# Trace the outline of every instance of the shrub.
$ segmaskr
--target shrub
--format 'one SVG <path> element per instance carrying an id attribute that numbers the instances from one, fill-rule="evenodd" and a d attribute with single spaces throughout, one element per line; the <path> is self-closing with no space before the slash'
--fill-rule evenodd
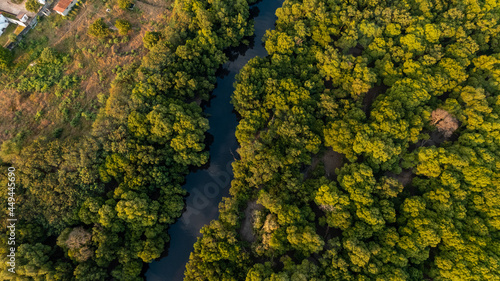
<path id="1" fill-rule="evenodd" d="M 63 121 L 69 121 L 69 109 L 65 108 L 63 108 L 62 110 L 61 108 L 61 113 Z"/>
<path id="2" fill-rule="evenodd" d="M 12 59 L 12 54 L 9 50 L 5 48 L 0 46 L 0 70 L 8 68 L 10 66 Z"/>
<path id="3" fill-rule="evenodd" d="M 37 12 L 39 9 L 41 5 L 39 4 L 37 0 L 27 0 L 27 2 L 25 4 L 26 9 L 31 12 Z"/>
<path id="4" fill-rule="evenodd" d="M 40 92 L 47 92 L 52 87 L 59 84 L 62 86 L 66 85 L 67 80 L 72 76 L 64 76 L 63 73 L 67 64 L 68 64 L 70 57 L 66 55 L 62 55 L 49 48 L 45 48 L 40 54 L 35 64 L 27 68 L 23 75 L 19 75 L 17 82 L 12 83 L 14 88 L 20 91 L 29 92 L 37 91 Z"/>
<path id="5" fill-rule="evenodd" d="M 151 49 L 160 39 L 160 33 L 158 32 L 148 32 L 150 31 L 146 32 L 144 37 L 143 38 L 143 43 L 146 48 Z"/>
<path id="6" fill-rule="evenodd" d="M 13 33 L 9 34 L 8 37 L 9 41 L 13 42 L 17 41 L 17 35 Z"/>
<path id="7" fill-rule="evenodd" d="M 131 0 L 118 0 L 118 4 L 119 8 L 124 9 L 128 9 L 131 4 L 133 4 L 133 1 Z"/>
<path id="8" fill-rule="evenodd" d="M 109 33 L 109 29 L 105 23 L 102 18 L 100 18 L 96 20 L 89 26 L 88 33 L 88 34 L 94 37 L 102 38 L 107 36 Z"/>
<path id="9" fill-rule="evenodd" d="M 80 123 L 81 113 L 79 113 L 70 121 L 70 125 L 73 127 L 75 127 Z"/>
<path id="10" fill-rule="evenodd" d="M 42 117 L 43 116 L 43 112 L 44 111 L 41 110 L 37 111 L 37 112 L 34 118 L 35 121 L 39 121 Z"/>
<path id="11" fill-rule="evenodd" d="M 115 25 L 118 30 L 120 35 L 127 35 L 131 28 L 131 24 L 127 21 L 126 20 L 122 20 L 118 19 L 117 21 L 116 19 Z"/>

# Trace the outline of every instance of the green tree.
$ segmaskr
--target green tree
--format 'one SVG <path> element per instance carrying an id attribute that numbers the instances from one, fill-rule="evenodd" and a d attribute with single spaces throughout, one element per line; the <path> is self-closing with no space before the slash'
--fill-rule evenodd
<path id="1" fill-rule="evenodd" d="M 35 278 L 44 278 L 48 275 L 53 271 L 53 263 L 50 259 L 49 254 L 51 250 L 50 246 L 39 243 L 34 244 L 21 244 L 18 249 L 18 260 L 19 264 L 16 269 L 17 274 L 27 277 Z"/>
<path id="2" fill-rule="evenodd" d="M 74 273 L 75 278 L 79 280 L 86 281 L 100 280 L 104 280 L 109 278 L 109 275 L 107 274 L 107 270 L 102 268 L 98 266 L 93 262 L 91 261 L 86 261 L 88 262 L 81 263 L 76 266 Z"/>
<path id="3" fill-rule="evenodd" d="M 133 4 L 133 0 L 118 0 L 118 5 L 120 9 L 127 9 Z"/>
<path id="4" fill-rule="evenodd" d="M 161 37 L 161 34 L 158 32 L 153 32 L 147 31 L 144 36 L 143 39 L 143 43 L 146 48 L 149 49 L 153 48 L 159 41 Z"/>
<path id="5" fill-rule="evenodd" d="M 0 47 L 0 69 L 6 70 L 11 64 L 12 60 L 12 53 L 7 49 L 3 47 Z"/>
<path id="6" fill-rule="evenodd" d="M 39 9 L 41 5 L 40 4 L 37 0 L 27 0 L 25 4 L 26 10 L 27 10 L 31 12 L 36 13 Z"/>
<path id="7" fill-rule="evenodd" d="M 88 34 L 94 37 L 100 37 L 98 38 L 106 37 L 109 33 L 109 29 L 108 27 L 102 18 L 98 18 L 89 26 L 88 30 Z"/>
<path id="8" fill-rule="evenodd" d="M 131 24 L 127 21 L 125 20 L 117 19 L 115 23 L 115 25 L 118 30 L 120 35 L 127 35 L 128 33 L 131 29 Z"/>

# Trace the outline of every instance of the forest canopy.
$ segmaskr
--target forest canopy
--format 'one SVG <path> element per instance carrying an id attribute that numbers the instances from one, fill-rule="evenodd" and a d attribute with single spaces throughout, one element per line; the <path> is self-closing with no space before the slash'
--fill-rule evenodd
<path id="1" fill-rule="evenodd" d="M 202 229 L 203 236 L 196 242 L 185 273 L 188 280 L 500 280 L 500 121 L 499 70 L 500 66 L 500 4 L 496 1 L 382 1 L 351 1 L 287 0 L 276 13 L 278 17 L 276 28 L 266 34 L 265 46 L 269 56 L 250 60 L 238 75 L 232 102 L 241 117 L 236 133 L 241 159 L 233 163 L 235 177 L 230 191 L 232 196 L 220 204 L 220 218 Z"/>
<path id="2" fill-rule="evenodd" d="M 97 95 L 101 105 L 95 117 L 80 110 L 75 118 L 69 119 L 71 99 L 79 95 L 69 87 L 80 80 L 78 76 L 66 75 L 70 56 L 83 51 L 74 49 L 69 55 L 48 47 L 32 54 L 37 59 L 8 84 L 4 89 L 35 99 L 37 95 L 67 96 L 59 106 L 65 121 L 76 127 L 80 116 L 92 121 L 90 132 L 81 136 L 61 138 L 61 131 L 34 138 L 24 130 L 1 144 L 0 165 L 6 170 L 9 165 L 16 168 L 16 207 L 18 235 L 16 239 L 16 274 L 12 275 L 6 269 L 7 254 L 5 246 L 0 248 L 0 279 L 25 280 L 142 280 L 144 264 L 160 257 L 169 242 L 168 228 L 180 215 L 183 209 L 186 191 L 180 187 L 190 167 L 198 167 L 206 163 L 209 157 L 205 144 L 205 133 L 210 127 L 200 105 L 200 101 L 207 101 L 216 81 L 215 72 L 227 59 L 223 51 L 229 47 L 239 45 L 243 37 L 253 35 L 253 23 L 249 18 L 249 4 L 246 0 L 230 1 L 179 0 L 174 3 L 167 28 L 148 33 L 144 41 L 149 51 L 139 63 L 133 63 L 114 69 L 115 76 L 108 92 Z M 112 32 L 103 19 L 99 18 L 90 25 L 87 33 L 102 40 Z M 11 62 L 10 53 L 0 47 L 0 68 L 7 68 Z M 132 24 L 122 20 L 115 23 L 123 35 L 130 30 Z M 6 189 L 3 189 L 0 204 L 7 206 Z M 7 234 L 6 220 L 2 220 L 1 230 Z M 0 242 L 7 246 L 7 236 L 1 235 Z M 7 186 L 7 179 L 1 177 L 2 185 Z M 35 117 L 39 119 L 44 114 L 41 110 Z"/>

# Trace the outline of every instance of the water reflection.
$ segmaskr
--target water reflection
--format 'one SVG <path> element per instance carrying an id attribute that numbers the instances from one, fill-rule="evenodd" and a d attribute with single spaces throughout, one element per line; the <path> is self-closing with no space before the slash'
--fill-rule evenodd
<path id="1" fill-rule="evenodd" d="M 201 169 L 195 170 L 188 175 L 184 187 L 190 193 L 186 200 L 186 210 L 178 221 L 168 229 L 171 239 L 166 257 L 151 263 L 145 275 L 148 281 L 161 281 L 168 280 L 179 281 L 183 279 L 185 267 L 190 253 L 202 227 L 218 217 L 218 206 L 223 197 L 227 197 L 232 176 L 231 164 L 234 160 L 238 144 L 235 137 L 235 131 L 237 120 L 230 102 L 235 75 L 250 59 L 256 56 L 266 56 L 267 52 L 261 42 L 266 30 L 273 28 L 276 19 L 275 14 L 276 9 L 282 5 L 283 0 L 264 0 L 251 8 L 251 13 L 255 18 L 255 36 L 247 38 L 248 44 L 230 50 L 225 54 L 231 59 L 218 72 L 217 86 L 212 95 L 210 102 L 206 104 L 205 114 L 206 112 L 210 123 L 209 136 L 213 137 L 213 142 L 210 147 L 210 164 Z"/>

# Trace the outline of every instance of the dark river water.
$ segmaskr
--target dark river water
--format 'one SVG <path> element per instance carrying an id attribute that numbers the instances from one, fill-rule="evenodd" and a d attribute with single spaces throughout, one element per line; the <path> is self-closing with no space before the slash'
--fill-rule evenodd
<path id="1" fill-rule="evenodd" d="M 217 86 L 212 95 L 213 97 L 205 110 L 209 117 L 210 128 L 208 133 L 213 136 L 213 142 L 210 146 L 210 163 L 208 168 L 199 170 L 188 175 L 184 187 L 190 194 L 186 199 L 186 210 L 178 221 L 169 228 L 168 232 L 171 238 L 167 256 L 151 263 L 146 274 L 147 281 L 178 281 L 183 280 L 185 267 L 197 238 L 200 234 L 200 229 L 211 221 L 218 218 L 218 206 L 223 197 L 229 196 L 229 189 L 232 178 L 231 164 L 234 160 L 238 146 L 235 136 L 237 121 L 230 99 L 234 89 L 233 84 L 235 80 L 235 76 L 244 65 L 252 58 L 258 56 L 264 57 L 268 54 L 262 44 L 262 38 L 267 29 L 273 29 L 276 18 L 275 12 L 285 0 L 264 0 L 252 6 L 254 12 L 258 12 L 255 18 L 255 34 L 254 41 L 248 49 L 233 53 L 232 60 L 224 65 L 225 77 L 217 79 Z"/>

